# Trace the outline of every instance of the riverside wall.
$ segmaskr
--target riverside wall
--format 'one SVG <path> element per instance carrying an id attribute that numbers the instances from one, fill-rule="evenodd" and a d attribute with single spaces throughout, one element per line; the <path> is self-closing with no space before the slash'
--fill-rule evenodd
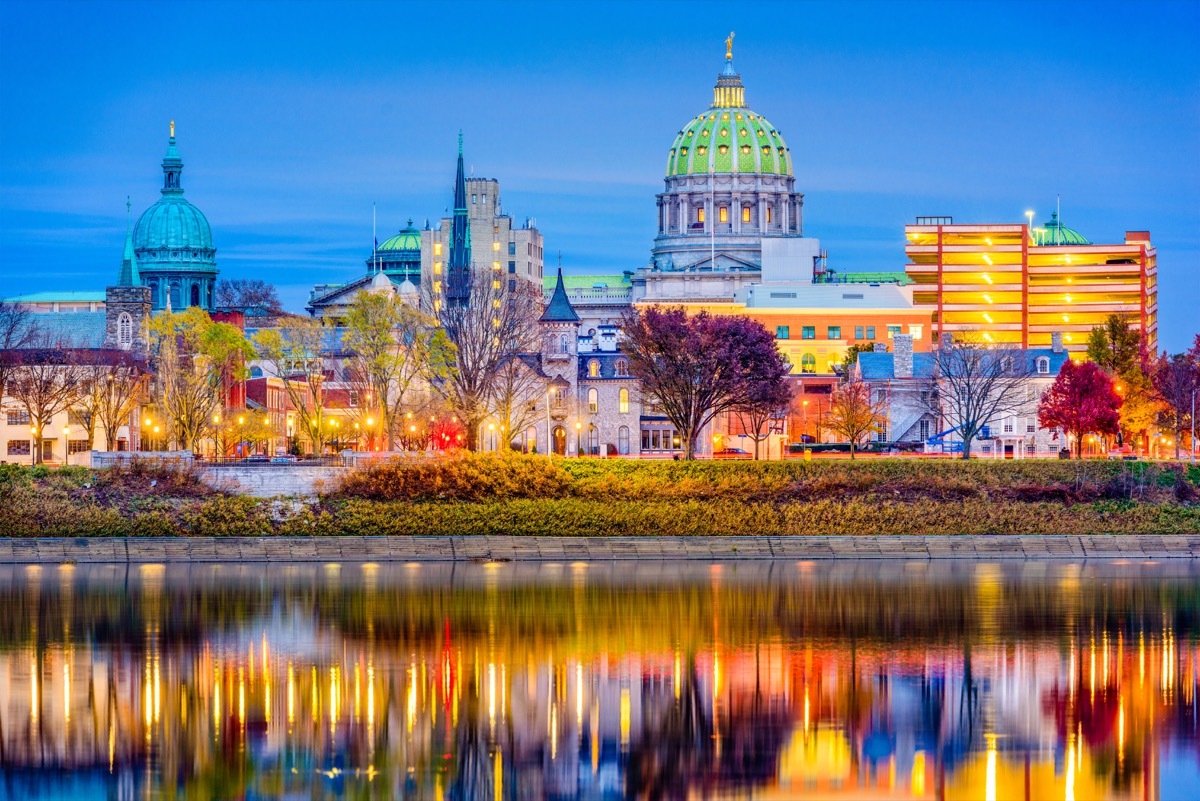
<path id="1" fill-rule="evenodd" d="M 922 559 L 1145 560 L 1200 558 L 1200 535 L 962 535 L 896 536 L 694 537 L 529 537 L 523 536 L 331 537 L 0 538 L 0 563 L 33 564 L 187 562 L 324 562 L 515 561 L 563 562 L 625 560 L 723 560 Z"/>

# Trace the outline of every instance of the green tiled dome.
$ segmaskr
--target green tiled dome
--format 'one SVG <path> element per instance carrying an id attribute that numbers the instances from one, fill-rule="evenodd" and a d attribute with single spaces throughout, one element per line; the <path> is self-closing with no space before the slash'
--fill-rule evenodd
<path id="1" fill-rule="evenodd" d="M 792 175 L 792 165 L 789 148 L 781 135 L 765 118 L 746 108 L 726 108 L 714 107 L 695 117 L 680 130 L 669 152 L 667 166 L 667 176 L 715 173 L 754 173 Z"/>
<path id="2" fill-rule="evenodd" d="M 398 233 L 381 243 L 378 247 L 378 252 L 391 251 L 419 251 L 421 246 L 419 230 L 413 227 L 413 220 L 409 219 L 406 227 Z"/>
<path id="3" fill-rule="evenodd" d="M 1034 229 L 1033 233 L 1037 244 L 1043 246 L 1076 245 L 1090 245 L 1090 241 L 1073 229 L 1064 226 L 1058 218 L 1058 214 L 1056 210 L 1052 215 L 1050 221 L 1046 222 L 1042 227 Z"/>

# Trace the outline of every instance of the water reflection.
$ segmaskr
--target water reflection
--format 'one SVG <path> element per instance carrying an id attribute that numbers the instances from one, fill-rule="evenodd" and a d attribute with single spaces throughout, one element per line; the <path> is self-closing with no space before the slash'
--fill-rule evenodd
<path id="1" fill-rule="evenodd" d="M 0 588 L 0 796 L 98 798 L 430 798 L 434 799 L 794 797 L 1023 799 L 1183 798 L 1200 788 L 1196 693 L 1200 624 L 1200 567 L 1189 563 L 827 563 L 446 564 L 380 564 L 1 567 Z"/>

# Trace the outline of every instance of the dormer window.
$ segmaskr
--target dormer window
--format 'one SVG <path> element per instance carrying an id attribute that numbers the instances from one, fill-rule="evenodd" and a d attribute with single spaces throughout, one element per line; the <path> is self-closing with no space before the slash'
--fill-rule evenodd
<path id="1" fill-rule="evenodd" d="M 588 364 L 588 376 L 592 378 L 596 378 L 600 376 L 600 366 L 598 360 L 590 360 Z"/>
<path id="2" fill-rule="evenodd" d="M 1036 370 L 1039 375 L 1048 375 L 1050 371 L 1049 360 L 1047 357 L 1038 357 L 1036 361 Z"/>
<path id="3" fill-rule="evenodd" d="M 628 376 L 628 365 L 627 361 L 623 359 L 618 359 L 615 364 L 615 374 L 619 377 L 623 377 Z"/>

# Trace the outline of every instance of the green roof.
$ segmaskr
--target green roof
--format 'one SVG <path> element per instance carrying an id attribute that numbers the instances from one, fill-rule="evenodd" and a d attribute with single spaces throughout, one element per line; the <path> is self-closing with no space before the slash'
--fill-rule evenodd
<path id="1" fill-rule="evenodd" d="M 792 165 L 789 148 L 779 132 L 762 116 L 747 108 L 710 108 L 692 119 L 680 130 L 669 151 L 666 172 L 668 176 L 710 173 L 749 173 L 792 175 Z"/>
<path id="2" fill-rule="evenodd" d="M 21 303 L 52 303 L 57 302 L 62 303 L 105 302 L 107 294 L 103 291 L 46 291 L 8 298 L 8 302 Z"/>
<path id="3" fill-rule="evenodd" d="M 1058 214 L 1056 210 L 1052 215 L 1050 220 L 1041 227 L 1033 229 L 1033 233 L 1036 243 L 1041 246 L 1080 245 L 1090 245 L 1090 241 L 1073 229 L 1064 226 L 1058 218 Z"/>
<path id="4" fill-rule="evenodd" d="M 377 252 L 390 251 L 419 251 L 421 246 L 419 230 L 413 227 L 413 219 L 408 219 L 407 227 L 378 245 Z"/>
<path id="5" fill-rule="evenodd" d="M 626 288 L 631 286 L 630 276 L 624 274 L 592 275 L 564 275 L 562 277 L 565 289 L 591 289 L 599 287 L 610 288 Z M 546 291 L 554 290 L 556 284 L 556 276 L 552 274 L 546 274 L 543 279 L 543 286 Z"/>
<path id="6" fill-rule="evenodd" d="M 914 282 L 905 272 L 850 272 L 838 274 L 840 281 L 844 283 L 892 283 L 902 285 L 907 285 Z"/>

